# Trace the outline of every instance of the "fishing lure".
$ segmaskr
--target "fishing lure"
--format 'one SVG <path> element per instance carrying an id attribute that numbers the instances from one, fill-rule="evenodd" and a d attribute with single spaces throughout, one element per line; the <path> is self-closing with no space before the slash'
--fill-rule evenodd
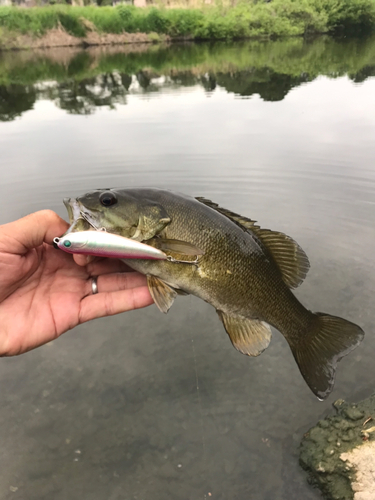
<path id="1" fill-rule="evenodd" d="M 140 259 L 163 260 L 169 260 L 167 255 L 161 250 L 137 241 L 104 231 L 92 231 L 88 230 L 69 233 L 61 237 L 56 237 L 53 241 L 56 247 L 68 253 L 75 254 L 80 254 L 123 259 Z"/>

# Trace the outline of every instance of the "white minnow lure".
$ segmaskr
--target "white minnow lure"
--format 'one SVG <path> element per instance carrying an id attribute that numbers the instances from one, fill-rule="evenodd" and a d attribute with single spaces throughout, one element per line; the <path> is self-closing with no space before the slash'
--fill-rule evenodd
<path id="1" fill-rule="evenodd" d="M 158 249 L 134 240 L 104 231 L 92 231 L 88 230 L 69 233 L 61 237 L 54 238 L 53 242 L 59 249 L 72 254 L 80 254 L 123 259 L 140 259 L 163 260 L 169 259 L 166 254 Z"/>

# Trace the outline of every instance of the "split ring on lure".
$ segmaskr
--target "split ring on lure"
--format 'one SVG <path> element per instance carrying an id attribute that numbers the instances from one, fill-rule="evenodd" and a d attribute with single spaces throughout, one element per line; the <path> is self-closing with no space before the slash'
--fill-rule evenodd
<path id="1" fill-rule="evenodd" d="M 161 250 L 137 241 L 104 231 L 89 231 L 71 232 L 61 237 L 54 238 L 53 242 L 56 247 L 68 253 L 75 254 L 80 254 L 123 259 L 141 259 L 164 260 L 169 260 L 167 255 Z"/>

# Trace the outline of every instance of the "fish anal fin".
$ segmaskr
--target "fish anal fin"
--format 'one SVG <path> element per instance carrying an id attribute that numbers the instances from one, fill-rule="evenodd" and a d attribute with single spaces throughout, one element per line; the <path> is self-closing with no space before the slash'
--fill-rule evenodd
<path id="1" fill-rule="evenodd" d="M 298 287 L 302 282 L 306 276 L 310 266 L 309 261 L 307 256 L 300 246 L 290 237 L 283 233 L 261 228 L 255 221 L 239 215 L 224 208 L 211 201 L 204 198 L 195 198 L 200 202 L 217 211 L 231 220 L 245 231 L 251 231 L 260 241 L 281 272 L 282 278 L 285 284 L 292 289 Z"/>
<path id="2" fill-rule="evenodd" d="M 147 278 L 147 282 L 150 293 L 155 303 L 161 312 L 167 313 L 174 301 L 177 295 L 176 290 L 171 287 L 163 281 L 158 278 L 154 276 L 148 275 Z"/>
<path id="3" fill-rule="evenodd" d="M 241 353 L 251 356 L 259 356 L 268 346 L 271 339 L 271 331 L 269 326 L 264 322 L 254 319 L 245 318 L 244 316 L 227 314 L 217 309 L 217 312 L 234 347 Z"/>

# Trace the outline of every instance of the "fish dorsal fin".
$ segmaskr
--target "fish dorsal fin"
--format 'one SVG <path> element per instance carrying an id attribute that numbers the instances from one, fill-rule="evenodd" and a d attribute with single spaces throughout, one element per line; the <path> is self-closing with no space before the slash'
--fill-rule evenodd
<path id="1" fill-rule="evenodd" d="M 174 301 L 177 295 L 176 291 L 171 287 L 163 281 L 156 277 L 148 275 L 147 278 L 147 282 L 150 293 L 155 303 L 161 312 L 167 313 Z"/>
<path id="2" fill-rule="evenodd" d="M 295 288 L 299 286 L 306 276 L 310 266 L 309 261 L 307 256 L 300 246 L 290 237 L 283 233 L 261 228 L 254 221 L 223 208 L 209 200 L 202 198 L 197 198 L 197 200 L 214 209 L 231 220 L 245 231 L 251 231 L 257 236 L 268 252 L 281 272 L 282 278 L 286 285 L 290 288 Z"/>
<path id="3" fill-rule="evenodd" d="M 309 261 L 307 256 L 300 246 L 291 238 L 283 233 L 260 228 L 254 231 L 260 239 L 271 255 L 281 272 L 283 280 L 288 287 L 292 289 L 297 287 L 302 283 L 306 276 L 310 266 Z"/>
<path id="4" fill-rule="evenodd" d="M 256 225 L 256 221 L 250 219 L 235 213 L 229 210 L 219 206 L 219 205 L 203 197 L 197 197 L 196 199 L 200 202 L 213 209 L 230 219 L 234 222 L 245 231 L 249 230 L 249 229 L 255 232 L 253 228 L 262 229 Z"/>
<path id="5" fill-rule="evenodd" d="M 234 347 L 241 353 L 254 357 L 260 355 L 268 346 L 271 340 L 271 331 L 269 326 L 265 323 L 256 319 L 249 319 L 239 315 L 229 315 L 221 311 L 217 310 L 217 312 Z"/>

